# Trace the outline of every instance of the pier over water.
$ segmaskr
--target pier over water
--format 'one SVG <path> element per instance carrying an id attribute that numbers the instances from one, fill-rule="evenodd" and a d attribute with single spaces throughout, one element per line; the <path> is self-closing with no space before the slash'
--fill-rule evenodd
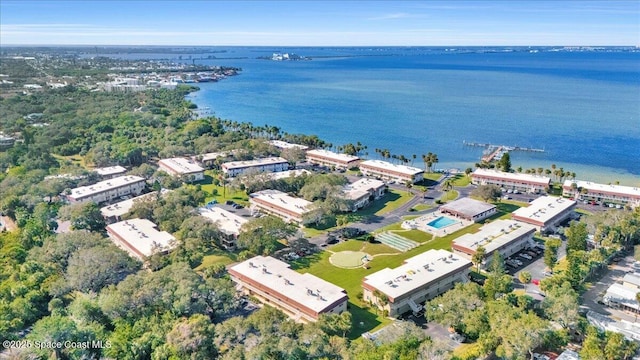
<path id="1" fill-rule="evenodd" d="M 468 142 L 463 139 L 463 145 L 467 146 L 476 147 L 480 147 L 485 148 L 483 155 L 481 159 L 484 162 L 499 161 L 505 153 L 512 151 L 537 152 L 542 153 L 546 151 L 544 149 L 527 147 L 513 146 L 499 145 L 487 143 L 472 142 Z"/>

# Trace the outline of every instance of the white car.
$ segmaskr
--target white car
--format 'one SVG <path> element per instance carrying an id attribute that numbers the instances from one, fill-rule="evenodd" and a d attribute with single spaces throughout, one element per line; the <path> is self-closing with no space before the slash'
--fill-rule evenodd
<path id="1" fill-rule="evenodd" d="M 532 260 L 532 257 L 531 256 L 527 254 L 522 253 L 518 255 L 520 256 L 520 257 L 528 260 Z"/>

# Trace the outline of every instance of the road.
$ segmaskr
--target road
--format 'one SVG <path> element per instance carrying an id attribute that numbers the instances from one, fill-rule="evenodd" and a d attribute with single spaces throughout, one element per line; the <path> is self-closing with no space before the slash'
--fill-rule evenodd
<path id="1" fill-rule="evenodd" d="M 606 292 L 608 287 L 615 282 L 622 281 L 622 278 L 629 272 L 633 272 L 632 265 L 634 262 L 633 256 L 627 256 L 621 260 L 618 264 L 613 264 L 608 267 L 600 280 L 596 283 L 582 295 L 582 306 L 601 314 L 615 318 L 633 322 L 637 320 L 636 316 L 624 311 L 610 308 L 605 305 L 599 304 L 598 302 Z"/>

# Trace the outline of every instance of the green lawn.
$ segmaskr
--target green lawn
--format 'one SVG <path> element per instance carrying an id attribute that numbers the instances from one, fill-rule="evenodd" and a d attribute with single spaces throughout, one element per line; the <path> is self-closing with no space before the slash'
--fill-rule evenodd
<path id="1" fill-rule="evenodd" d="M 398 230 L 390 231 L 393 233 L 406 238 L 417 242 L 422 243 L 432 240 L 432 235 L 416 229 L 411 230 L 407 230 L 401 229 L 403 230 Z"/>
<path id="2" fill-rule="evenodd" d="M 424 179 L 433 181 L 437 181 L 444 175 L 441 173 L 429 173 L 425 172 L 423 176 Z"/>
<path id="3" fill-rule="evenodd" d="M 469 185 L 471 181 L 470 177 L 466 176 L 466 174 L 457 174 L 452 177 L 451 176 L 452 184 L 453 186 L 462 187 Z"/>
<path id="4" fill-rule="evenodd" d="M 382 198 L 375 201 L 369 206 L 361 210 L 355 214 L 363 216 L 378 215 L 382 215 L 394 210 L 401 206 L 410 200 L 413 196 L 405 191 L 389 190 Z"/>
<path id="5" fill-rule="evenodd" d="M 331 253 L 325 251 L 310 257 L 299 259 L 291 267 L 302 273 L 310 273 L 345 289 L 349 297 L 349 309 L 353 316 L 353 329 L 349 335 L 352 340 L 358 337 L 365 331 L 374 331 L 383 326 L 389 324 L 390 320 L 382 317 L 380 313 L 376 313 L 376 309 L 368 309 L 368 305 L 357 299 L 358 295 L 361 291 L 362 278 L 388 267 L 393 268 L 400 266 L 405 260 L 431 249 L 445 249 L 450 250 L 452 240 L 466 233 L 476 232 L 482 224 L 474 224 L 457 232 L 441 238 L 431 239 L 431 235 L 417 230 L 401 231 L 400 223 L 395 223 L 377 231 L 396 230 L 398 234 L 422 243 L 419 247 L 403 253 L 392 249 L 382 244 L 370 244 L 357 240 L 350 240 L 333 246 L 328 249 L 334 252 L 347 250 L 356 251 L 360 250 L 373 255 L 383 252 L 396 252 L 396 255 L 382 256 L 375 257 L 369 264 L 369 269 L 360 268 L 354 269 L 340 269 L 330 264 L 329 259 Z"/>
<path id="6" fill-rule="evenodd" d="M 224 188 L 222 186 L 213 184 L 213 177 L 207 173 L 204 180 L 195 183 L 201 185 L 202 190 L 206 193 L 205 203 L 214 199 L 220 203 L 223 203 L 228 200 L 231 200 L 246 206 L 248 203 L 249 198 L 245 191 L 231 189 L 231 187 L 228 183 Z"/>
<path id="7" fill-rule="evenodd" d="M 459 195 L 457 191 L 455 190 L 449 190 L 444 193 L 440 199 L 443 202 L 448 202 L 457 199 L 458 195 Z"/>
<path id="8" fill-rule="evenodd" d="M 416 211 L 420 211 L 427 210 L 433 207 L 433 205 L 429 204 L 419 204 L 415 206 L 412 208 Z"/>
<path id="9" fill-rule="evenodd" d="M 390 247 L 384 244 L 373 244 L 365 241 L 359 240 L 349 240 L 332 246 L 327 249 L 333 252 L 348 251 L 362 251 L 370 255 L 385 254 L 393 253 L 394 254 L 400 254 L 399 250 Z"/>
<path id="10" fill-rule="evenodd" d="M 200 271 L 216 263 L 221 263 L 225 265 L 228 265 L 236 261 L 236 254 L 228 252 L 217 251 L 209 255 L 204 256 L 202 262 L 199 266 L 195 268 L 196 271 Z"/>

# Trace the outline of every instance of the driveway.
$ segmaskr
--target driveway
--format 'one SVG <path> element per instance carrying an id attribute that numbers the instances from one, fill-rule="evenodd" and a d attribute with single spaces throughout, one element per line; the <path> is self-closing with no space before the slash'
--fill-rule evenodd
<path id="1" fill-rule="evenodd" d="M 606 269 L 602 278 L 582 295 L 582 306 L 601 314 L 615 318 L 635 322 L 637 319 L 635 315 L 624 311 L 610 308 L 605 305 L 599 304 L 598 302 L 606 292 L 607 288 L 612 284 L 618 281 L 622 281 L 622 278 L 628 273 L 633 271 L 632 264 L 635 261 L 632 256 L 627 256 L 621 260 L 618 264 L 612 264 Z"/>

